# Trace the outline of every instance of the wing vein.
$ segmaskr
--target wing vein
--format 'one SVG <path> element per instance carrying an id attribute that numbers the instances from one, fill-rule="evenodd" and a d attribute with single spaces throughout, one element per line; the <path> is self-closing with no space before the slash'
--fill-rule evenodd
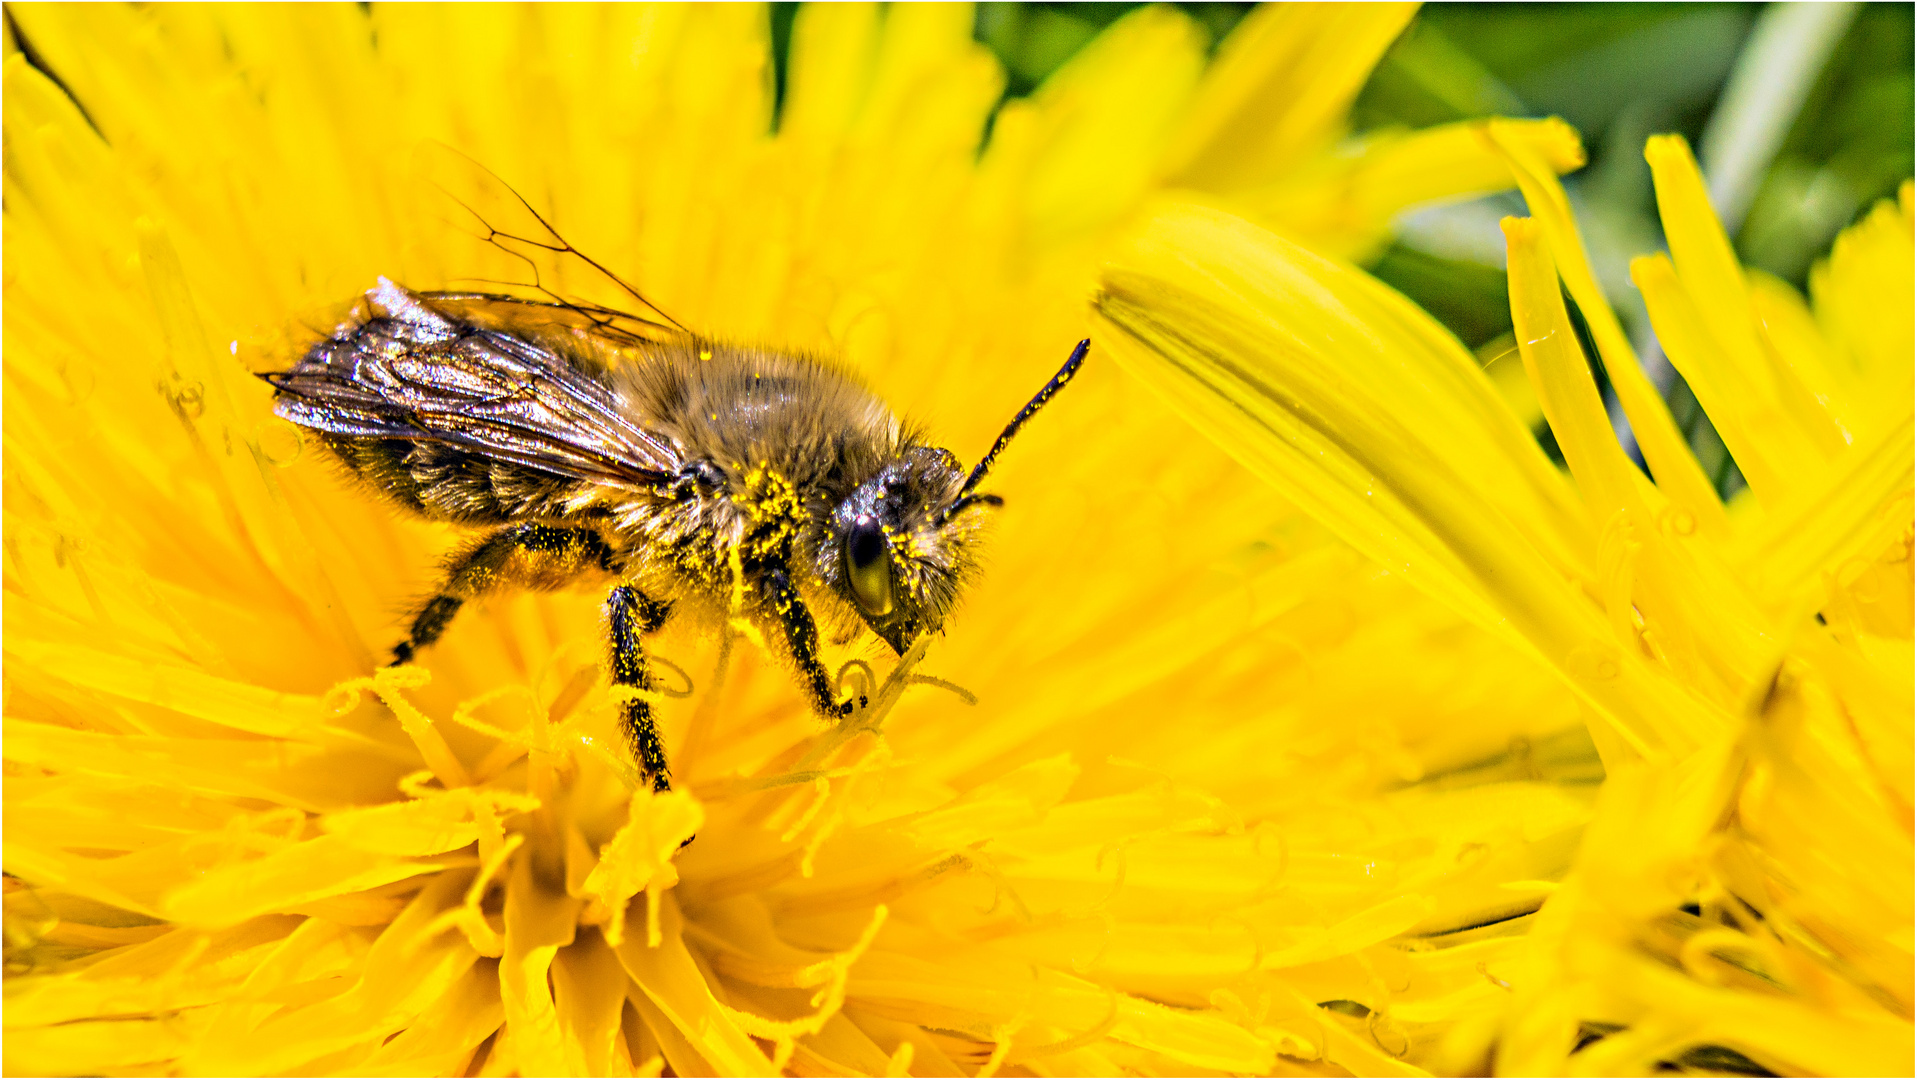
<path id="1" fill-rule="evenodd" d="M 279 390 L 276 413 L 295 423 L 343 435 L 433 441 L 472 449 L 530 468 L 587 481 L 653 486 L 679 468 L 681 457 L 669 439 L 644 429 L 623 413 L 618 396 L 599 379 L 551 349 L 508 332 L 462 323 L 384 279 L 368 296 L 374 310 L 358 324 L 315 346 L 291 369 L 264 376 Z M 529 314 L 546 310 L 548 305 L 486 297 L 488 305 L 518 304 Z"/>

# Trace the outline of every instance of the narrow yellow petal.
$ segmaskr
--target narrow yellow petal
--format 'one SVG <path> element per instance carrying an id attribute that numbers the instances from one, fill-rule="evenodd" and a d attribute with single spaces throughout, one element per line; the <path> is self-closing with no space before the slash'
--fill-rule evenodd
<path id="1" fill-rule="evenodd" d="M 1769 505 L 1783 499 L 1793 490 L 1792 481 L 1803 474 L 1782 460 L 1793 448 L 1792 433 L 1763 399 L 1754 395 L 1735 361 L 1727 355 L 1710 332 L 1706 319 L 1666 255 L 1641 256 L 1631 261 L 1631 278 L 1643 296 L 1665 352 L 1697 397 L 1754 492 Z"/>
<path id="2" fill-rule="evenodd" d="M 1774 510 L 1742 545 L 1750 576 L 1759 594 L 1775 598 L 1782 611 L 1803 606 L 1824 591 L 1823 575 L 1853 576 L 1860 568 L 1849 565 L 1853 559 L 1874 557 L 1908 528 L 1908 502 L 1899 500 L 1913 487 L 1913 422 L 1907 411 L 1899 424 L 1847 452 L 1822 485 L 1798 492 Z"/>
<path id="3" fill-rule="evenodd" d="M 539 808 L 538 799 L 506 792 L 481 793 L 466 789 L 457 791 L 426 792 L 422 797 L 400 802 L 336 812 L 319 819 L 321 828 L 359 850 L 393 855 L 422 856 L 442 854 L 478 841 L 482 831 L 474 809 L 489 805 L 494 813 L 525 813 Z"/>
<path id="4" fill-rule="evenodd" d="M 1647 141 L 1644 154 L 1652 169 L 1662 222 L 1679 274 L 1704 311 L 1712 333 L 1720 338 L 1723 349 L 1745 356 L 1755 356 L 1757 349 L 1751 331 L 1743 272 L 1729 240 L 1710 205 L 1708 192 L 1687 143 L 1677 136 L 1655 136 Z"/>
<path id="5" fill-rule="evenodd" d="M 918 164 L 923 154 L 976 156 L 986 118 L 1002 94 L 1004 75 L 994 56 L 971 36 L 975 17 L 969 4 L 927 4 L 889 7 L 886 12 L 871 91 L 858 131 L 873 142 L 890 142 L 900 153 L 896 168 L 908 169 Z M 890 192 L 891 197 L 903 201 L 901 192 Z"/>
<path id="6" fill-rule="evenodd" d="M 1166 152 L 1160 171 L 1171 183 L 1223 192 L 1268 178 L 1312 150 L 1340 136 L 1343 116 L 1379 58 L 1412 17 L 1416 5 L 1396 3 L 1354 5 L 1295 3 L 1266 5 L 1251 12 L 1219 47 L 1219 56 L 1208 69 L 1182 128 L 1180 140 Z"/>
<path id="7" fill-rule="evenodd" d="M 1028 101 L 1006 106 L 997 122 L 1023 114 L 1043 141 L 1028 174 L 1027 212 L 1033 222 L 1047 222 L 1045 236 L 1067 236 L 1108 223 L 1121 208 L 1132 206 L 1153 180 L 1153 167 L 1204 68 L 1204 36 L 1188 17 L 1170 7 L 1150 6 L 1126 15 L 1049 77 Z"/>
<path id="8" fill-rule="evenodd" d="M 1216 211 L 1168 206 L 1147 224 L 1122 260 L 1107 268 L 1096 307 L 1114 329 L 1115 356 L 1241 461 L 1280 487 L 1350 543 L 1484 626 L 1520 639 L 1557 667 L 1614 723 L 1634 753 L 1654 754 L 1708 737 L 1715 723 L 1671 684 L 1653 675 L 1637 649 L 1620 650 L 1602 612 L 1588 603 L 1574 581 L 1594 571 L 1595 552 L 1558 551 L 1544 528 L 1558 508 L 1538 497 L 1511 502 L 1529 487 L 1518 476 L 1494 486 L 1490 470 L 1522 462 L 1529 449 L 1489 451 L 1515 423 L 1463 348 L 1437 352 L 1405 327 L 1429 318 L 1357 271 L 1310 256 L 1277 237 Z"/>
<path id="9" fill-rule="evenodd" d="M 1390 238 L 1395 217 L 1407 209 L 1426 204 L 1476 196 L 1510 188 L 1513 182 L 1510 164 L 1486 135 L 1487 122 L 1474 119 L 1413 132 L 1390 131 L 1366 137 L 1360 145 L 1334 156 L 1299 164 L 1256 185 L 1232 191 L 1223 201 L 1293 238 L 1340 257 L 1363 262 Z M 1577 133 L 1560 120 L 1549 120 L 1498 121 L 1513 141 L 1529 146 L 1544 167 L 1556 173 L 1581 167 L 1585 158 Z"/>
<path id="10" fill-rule="evenodd" d="M 1843 369 L 1857 387 L 1857 396 L 1874 423 L 1884 423 L 1910 396 L 1913 347 L 1912 328 L 1913 204 L 1912 183 L 1906 180 L 1894 205 L 1886 199 L 1838 237 L 1828 258 L 1812 268 L 1810 288 L 1817 319 L 1828 340 L 1849 355 Z"/>
<path id="11" fill-rule="evenodd" d="M 1379 474 L 1386 463 L 1369 464 L 1329 438 L 1342 416 L 1317 417 L 1322 410 L 1261 386 L 1263 372 L 1239 367 L 1245 358 L 1266 355 L 1273 343 L 1261 340 L 1255 328 L 1243 338 L 1221 336 L 1222 312 L 1183 289 L 1120 265 L 1106 272 L 1097 310 L 1115 328 L 1114 356 L 1169 399 L 1202 430 L 1211 430 L 1251 468 L 1280 485 L 1352 543 L 1385 566 L 1406 573 L 1427 590 L 1483 625 L 1496 627 L 1501 620 L 1473 593 L 1467 572 Z M 1187 326 L 1202 327 L 1207 340 L 1194 340 Z M 1258 402 L 1249 409 L 1233 403 L 1242 398 Z"/>
<path id="12" fill-rule="evenodd" d="M 381 1045 L 378 1050 L 352 1068 L 343 1071 L 343 1075 L 373 1077 L 408 1075 L 450 1075 L 468 1066 L 477 1048 L 505 1022 L 498 980 L 491 972 L 474 967 L 461 976 L 447 993 L 418 1016 L 417 1021 Z M 609 1068 L 594 1075 L 610 1075 Z"/>
<path id="13" fill-rule="evenodd" d="M 461 982 L 479 959 L 460 934 L 444 933 L 422 940 L 421 935 L 440 912 L 456 901 L 466 881 L 456 873 L 432 878 L 396 919 L 382 931 L 361 964 L 358 979 L 342 994 L 281 1009 L 240 1038 L 198 1043 L 182 1062 L 184 1071 L 209 1074 L 251 1075 L 294 1070 L 324 1055 L 371 1041 L 375 1047 L 386 1034 L 402 1029 Z"/>
<path id="14" fill-rule="evenodd" d="M 1825 459 L 1843 449 L 1842 434 L 1783 357 L 1762 347 L 1745 274 L 1710 204 L 1708 192 L 1687 143 L 1679 136 L 1655 136 L 1647 141 L 1645 155 L 1651 166 L 1661 220 L 1679 276 L 1710 334 L 1737 374 L 1737 384 L 1782 414 L 1776 435 L 1800 445 L 1782 448 L 1794 458 L 1806 454 Z"/>
<path id="15" fill-rule="evenodd" d="M 788 87 L 780 121 L 781 131 L 799 138 L 814 138 L 844 133 L 857 117 L 872 79 L 881 17 L 877 5 L 864 3 L 810 5 L 800 10 L 793 24 Z"/>
<path id="16" fill-rule="evenodd" d="M 136 701 L 170 709 L 236 730 L 274 736 L 312 735 L 322 715 L 318 698 L 268 692 L 257 686 L 215 677 L 201 670 L 151 662 L 146 663 L 81 647 L 17 639 L 9 639 L 9 651 L 77 684 Z"/>
<path id="17" fill-rule="evenodd" d="M 1556 267 L 1535 219 L 1504 218 L 1502 225 L 1507 243 L 1511 306 L 1517 343 L 1539 401 L 1585 497 L 1595 527 L 1619 512 L 1643 513 L 1630 476 L 1634 468 L 1618 444 L 1562 302 Z"/>
<path id="18" fill-rule="evenodd" d="M 1533 216 L 1548 239 L 1558 271 L 1590 327 L 1602 361 L 1654 475 L 1672 500 L 1689 510 L 1706 534 L 1721 537 L 1728 533 L 1720 501 L 1677 428 L 1662 398 L 1640 368 L 1636 354 L 1595 278 L 1566 195 L 1549 168 L 1504 121 L 1492 121 L 1488 135 L 1504 153 Z"/>
<path id="19" fill-rule="evenodd" d="M 1752 308 L 1763 342 L 1799 373 L 1804 383 L 1852 442 L 1874 419 L 1882 403 L 1859 400 L 1859 372 L 1843 347 L 1826 339 L 1803 295 L 1791 285 L 1761 270 L 1748 269 Z"/>
<path id="20" fill-rule="evenodd" d="M 1506 219 L 1504 225 L 1508 243 L 1513 317 L 1525 362 L 1559 443 L 1591 507 L 1600 576 L 1598 595 L 1611 622 L 1614 641 L 1628 653 L 1656 657 L 1694 687 L 1723 679 L 1719 704 L 1733 704 L 1775 659 L 1765 641 L 1769 627 L 1745 591 L 1717 562 L 1713 550 L 1687 551 L 1679 546 L 1685 531 L 1659 524 L 1672 520 L 1657 492 L 1648 486 L 1617 442 L 1562 301 L 1542 227 L 1533 219 Z M 1651 721 L 1682 739 L 1704 737 L 1726 723 L 1723 714 L 1665 705 Z M 1653 685 L 1669 687 L 1661 672 Z"/>
<path id="21" fill-rule="evenodd" d="M 342 757 L 329 760 L 325 749 L 309 744 L 239 740 L 109 736 L 98 732 L 83 732 L 52 724 L 6 720 L 5 733 L 11 758 L 52 767 L 64 761 L 86 761 L 85 772 L 106 777 L 140 778 L 318 810 L 382 800 L 407 769 L 372 753 L 342 751 Z M 314 790 L 310 776 L 336 765 L 361 770 L 361 775 L 348 787 Z"/>
<path id="22" fill-rule="evenodd" d="M 264 914 L 298 907 L 319 899 L 360 891 L 440 869 L 445 863 L 416 861 L 359 850 L 340 838 L 327 836 L 287 846 L 264 857 L 227 866 L 209 868 L 191 883 L 170 892 L 161 899 L 166 917 L 189 927 L 219 927 Z"/>
<path id="23" fill-rule="evenodd" d="M 579 1045 L 565 1038 L 553 997 L 551 967 L 559 949 L 573 942 L 577 929 L 578 900 L 537 885 L 528 851 L 519 851 L 507 881 L 504 911 L 505 948 L 500 960 L 500 989 L 512 1060 L 522 1074 L 555 1075 L 579 1075 L 586 1069 Z"/>
<path id="24" fill-rule="evenodd" d="M 554 1000 L 564 1042 L 577 1048 L 584 1075 L 596 1076 L 611 1075 L 616 1061 L 627 978 L 615 954 L 603 942 L 588 935 L 559 951 L 551 970 Z"/>
<path id="25" fill-rule="evenodd" d="M 99 1075 L 125 1070 L 134 1071 L 144 1063 L 181 1058 L 199 1035 L 201 1024 L 190 1020 L 182 1024 L 177 1017 L 110 1020 L 31 1028 L 7 1035 L 5 1059 L 7 1071 L 19 1074 L 43 1073 L 54 1074 L 70 1070 Z"/>
<path id="26" fill-rule="evenodd" d="M 629 936 L 616 950 L 620 961 L 652 1006 L 695 1054 L 725 1075 L 769 1075 L 773 1070 L 765 1054 L 724 1012 L 681 937 L 682 921 L 675 898 L 667 896 L 661 910 L 661 944 L 650 948 L 641 937 Z"/>
<path id="27" fill-rule="evenodd" d="M 1486 121 L 1461 121 L 1378 140 L 1363 151 L 1356 177 L 1361 202 L 1369 213 L 1385 218 L 1419 204 L 1475 197 L 1511 188 L 1513 180 L 1512 170 L 1486 137 Z M 1526 160 L 1540 162 L 1554 175 L 1581 169 L 1587 160 L 1579 134 L 1561 119 L 1550 118 L 1539 120 L 1498 120 L 1498 139 L 1524 147 Z"/>

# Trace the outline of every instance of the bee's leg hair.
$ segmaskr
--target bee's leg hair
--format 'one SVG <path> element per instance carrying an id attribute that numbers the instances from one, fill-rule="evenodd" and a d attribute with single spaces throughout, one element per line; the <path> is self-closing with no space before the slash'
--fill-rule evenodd
<path id="1" fill-rule="evenodd" d="M 499 530 L 450 560 L 437 595 L 426 601 L 413 620 L 407 637 L 394 648 L 394 665 L 408 663 L 419 650 L 437 641 L 464 602 L 506 586 L 545 590 L 561 587 L 588 570 L 609 570 L 613 553 L 599 533 L 591 529 L 559 527 L 537 523 L 524 523 Z"/>
<path id="2" fill-rule="evenodd" d="M 606 604 L 610 628 L 612 683 L 649 691 L 653 685 L 641 638 L 660 629 L 670 615 L 670 603 L 652 600 L 631 585 L 619 585 L 611 590 Z M 655 792 L 670 791 L 670 775 L 666 754 L 654 721 L 652 704 L 643 700 L 631 700 L 623 704 L 622 729 L 644 776 L 649 779 Z"/>
<path id="3" fill-rule="evenodd" d="M 853 707 L 852 702 L 837 703 L 832 681 L 819 660 L 819 643 L 815 622 L 784 567 L 774 566 L 765 575 L 774 611 L 782 627 L 791 656 L 808 684 L 815 709 L 823 715 L 835 718 L 849 715 Z"/>

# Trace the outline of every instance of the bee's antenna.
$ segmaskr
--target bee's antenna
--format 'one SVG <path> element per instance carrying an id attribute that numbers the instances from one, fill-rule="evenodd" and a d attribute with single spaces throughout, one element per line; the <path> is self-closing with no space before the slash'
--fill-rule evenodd
<path id="1" fill-rule="evenodd" d="M 1083 339 L 1076 347 L 1066 362 L 1047 384 L 1025 405 L 1007 426 L 989 451 L 969 475 L 956 498 L 942 510 L 935 521 L 935 526 L 942 525 L 964 509 L 978 503 L 1001 506 L 1002 500 L 996 495 L 973 493 L 989 472 L 997 457 L 1026 422 L 1074 377 L 1089 349 L 1090 339 Z"/>

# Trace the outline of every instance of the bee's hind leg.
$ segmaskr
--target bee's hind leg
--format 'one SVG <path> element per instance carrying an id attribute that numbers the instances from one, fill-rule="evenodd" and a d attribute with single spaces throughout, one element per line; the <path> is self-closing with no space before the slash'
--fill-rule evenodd
<path id="1" fill-rule="evenodd" d="M 649 692 L 653 685 L 641 638 L 660 629 L 670 615 L 671 604 L 651 599 L 630 585 L 620 585 L 612 589 L 606 601 L 611 640 L 612 682 Z M 622 728 L 642 772 L 657 793 L 670 790 L 670 775 L 666 754 L 656 726 L 651 702 L 634 698 L 622 706 Z"/>
<path id="2" fill-rule="evenodd" d="M 394 647 L 392 665 L 408 663 L 420 649 L 435 643 L 466 601 L 507 586 L 545 590 L 560 587 L 588 570 L 606 570 L 613 554 L 603 538 L 593 529 L 552 526 L 534 522 L 509 526 L 489 536 L 449 561 L 442 586 L 414 617 L 406 639 Z"/>

